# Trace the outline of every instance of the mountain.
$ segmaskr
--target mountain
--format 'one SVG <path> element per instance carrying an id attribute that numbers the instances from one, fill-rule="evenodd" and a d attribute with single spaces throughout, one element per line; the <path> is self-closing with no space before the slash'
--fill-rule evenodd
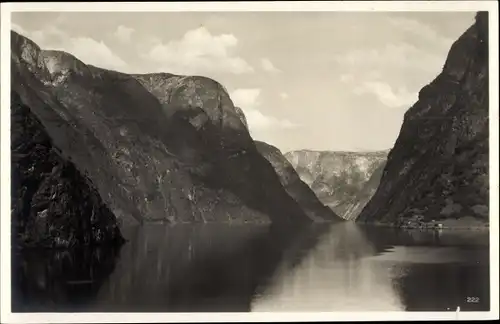
<path id="1" fill-rule="evenodd" d="M 11 93 L 11 168 L 12 190 L 11 195 L 12 225 L 12 246 L 17 248 L 31 246 L 54 248 L 109 244 L 122 244 L 123 240 L 114 215 L 103 202 L 91 181 L 79 172 L 71 161 L 56 147 L 38 119 L 27 106 L 23 105 L 17 93 Z"/>
<path id="2" fill-rule="evenodd" d="M 197 76 L 179 76 L 166 73 L 130 75 L 87 65 L 68 53 L 41 49 L 32 41 L 12 31 L 11 36 L 12 49 L 11 58 L 12 90 L 39 120 L 56 146 L 63 152 L 79 171 L 91 180 L 105 203 L 117 217 L 126 222 L 137 221 L 166 221 L 174 223 L 209 222 L 308 222 L 312 221 L 293 198 L 287 194 L 271 164 L 259 153 L 241 118 L 241 110 L 235 107 L 223 86 L 211 79 Z"/>
<path id="3" fill-rule="evenodd" d="M 258 152 L 271 164 L 278 176 L 281 184 L 289 195 L 294 199 L 313 221 L 338 220 L 337 216 L 321 204 L 307 186 L 303 186 L 298 182 L 293 182 L 301 179 L 287 179 L 287 177 L 293 178 L 295 173 L 278 149 L 266 143 L 252 140 L 249 134 L 247 120 L 241 108 L 234 106 L 223 86 L 213 80 L 203 77 L 194 77 L 178 76 L 170 74 L 133 75 L 141 84 L 159 100 L 164 107 L 167 114 L 172 114 L 172 111 L 193 109 L 191 107 L 198 107 L 200 115 L 190 117 L 195 126 L 206 118 L 220 127 L 208 129 L 196 127 L 203 137 L 210 138 L 217 131 L 218 140 L 223 148 L 230 152 L 239 152 L 255 145 Z"/>
<path id="4" fill-rule="evenodd" d="M 388 157 L 384 172 L 377 191 L 357 219 L 361 222 L 402 225 L 418 218 L 424 222 L 435 220 L 445 224 L 486 224 L 489 220 L 489 142 L 488 112 L 489 108 L 488 43 L 488 13 L 481 12 L 476 15 L 475 23 L 452 45 L 441 73 L 420 91 L 418 101 L 406 112 L 399 136 Z"/>
<path id="5" fill-rule="evenodd" d="M 327 205 L 340 216 L 345 219 L 354 219 L 359 213 L 371 196 L 378 184 L 380 177 L 380 168 L 385 162 L 388 151 L 364 152 L 346 152 L 324 151 L 299 150 L 286 153 L 285 156 L 304 182 L 311 188 L 322 203 Z"/>
<path id="6" fill-rule="evenodd" d="M 331 219 L 332 220 L 340 219 L 332 210 L 322 204 L 307 184 L 302 181 L 291 164 L 283 155 L 279 149 L 267 143 L 256 141 L 256 146 L 259 151 L 272 165 L 279 177 L 283 186 L 289 195 L 296 200 L 309 217 L 317 221 L 327 220 Z"/>
<path id="7" fill-rule="evenodd" d="M 376 191 L 380 182 L 380 180 L 383 174 L 386 161 L 382 161 L 376 169 L 374 170 L 369 179 L 363 186 L 361 190 L 356 193 L 353 200 L 351 204 L 347 205 L 343 217 L 348 220 L 355 220 L 359 215 Z"/>

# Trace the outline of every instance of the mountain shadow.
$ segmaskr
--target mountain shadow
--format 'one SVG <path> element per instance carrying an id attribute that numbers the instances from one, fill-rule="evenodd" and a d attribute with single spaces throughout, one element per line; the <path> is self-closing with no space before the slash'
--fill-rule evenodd
<path id="1" fill-rule="evenodd" d="M 11 200 L 12 247 L 16 249 L 29 247 L 62 248 L 102 245 L 114 245 L 124 243 L 115 217 L 102 200 L 91 180 L 77 170 L 69 158 L 55 145 L 38 119 L 27 106 L 22 104 L 19 95 L 15 92 L 11 92 L 11 176 L 12 181 Z"/>
<path id="2" fill-rule="evenodd" d="M 328 230 L 328 226 L 311 224 L 306 226 L 256 225 L 233 225 L 213 223 L 209 224 L 163 225 L 149 224 L 131 226 L 124 229 L 124 234 L 128 241 L 122 248 L 116 262 L 111 254 L 83 255 L 84 260 L 73 263 L 74 255 L 56 256 L 47 260 L 43 255 L 31 255 L 21 260 L 18 275 L 21 288 L 16 291 L 23 303 L 16 303 L 21 311 L 60 312 L 87 311 L 93 312 L 250 312 L 253 299 L 267 287 L 281 263 L 285 263 L 287 269 L 292 270 Z M 104 262 L 100 269 L 93 268 L 97 261 Z M 108 275 L 105 281 L 100 280 Z"/>

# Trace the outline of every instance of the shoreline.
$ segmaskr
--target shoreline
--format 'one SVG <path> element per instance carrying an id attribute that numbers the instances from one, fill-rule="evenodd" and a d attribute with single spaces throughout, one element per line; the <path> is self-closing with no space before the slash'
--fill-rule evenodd
<path id="1" fill-rule="evenodd" d="M 401 230 L 409 230 L 432 231 L 440 231 L 444 230 L 451 231 L 477 231 L 482 232 L 490 230 L 489 224 L 481 225 L 444 225 L 441 227 L 436 227 L 435 225 L 431 225 L 431 223 L 425 223 L 422 227 L 418 227 L 399 226 L 395 224 L 385 223 L 362 223 L 354 222 L 361 226 L 370 226 L 391 228 Z"/>

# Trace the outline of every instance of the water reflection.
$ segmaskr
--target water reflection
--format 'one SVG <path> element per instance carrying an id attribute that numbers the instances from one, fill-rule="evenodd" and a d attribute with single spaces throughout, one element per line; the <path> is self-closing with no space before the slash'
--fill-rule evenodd
<path id="1" fill-rule="evenodd" d="M 291 227 L 242 225 L 234 226 L 210 224 L 206 225 L 166 226 L 148 225 L 136 228 L 131 239 L 134 243 L 124 247 L 119 263 L 108 283 L 102 287 L 92 308 L 101 311 L 129 311 L 133 310 L 148 311 L 202 311 L 206 312 L 249 311 L 251 299 L 256 291 L 263 290 L 282 259 L 287 258 L 288 267 L 293 267 L 304 253 L 314 246 L 318 237 L 328 229 L 324 227 Z"/>
<path id="2" fill-rule="evenodd" d="M 455 311 L 458 306 L 463 311 L 488 311 L 490 306 L 489 255 L 489 232 L 463 230 L 443 231 L 439 233 L 415 230 L 407 231 L 399 231 L 392 229 L 375 229 L 360 227 L 366 236 L 371 238 L 371 242 L 379 248 L 388 251 L 372 259 L 393 264 L 391 274 L 393 284 L 399 295 L 406 311 Z"/>
<path id="3" fill-rule="evenodd" d="M 261 311 L 366 311 L 400 311 L 405 309 L 397 292 L 392 285 L 391 278 L 387 274 L 390 270 L 389 264 L 372 262 L 367 257 L 377 254 L 376 247 L 368 241 L 358 227 L 353 222 L 345 223 L 332 225 L 327 235 L 323 236 L 318 244 L 296 268 L 291 271 L 286 270 L 280 272 L 267 294 L 256 298 L 253 304 L 252 311 Z"/>
<path id="4" fill-rule="evenodd" d="M 12 251 L 12 312 L 77 311 L 85 311 L 88 304 L 96 295 L 102 284 L 113 271 L 119 248 L 94 248 L 92 249 L 82 249 L 51 251 L 45 250 L 36 250 Z"/>
<path id="5" fill-rule="evenodd" d="M 416 231 L 406 232 L 388 228 L 362 227 L 352 223 L 333 224 L 328 234 L 323 236 L 319 243 L 293 271 L 281 271 L 266 293 L 255 297 L 252 307 L 253 311 L 448 311 L 455 311 L 458 305 L 464 311 L 489 310 L 489 285 L 488 234 L 483 232 L 455 231 L 437 233 Z M 476 297 L 474 303 L 467 302 L 467 297 Z"/>
<path id="6" fill-rule="evenodd" d="M 129 242 L 122 247 L 119 256 L 113 251 L 99 251 L 62 252 L 54 254 L 26 253 L 14 256 L 13 283 L 13 311 L 161 312 L 196 311 L 200 312 L 289 311 L 432 311 L 455 310 L 458 305 L 463 310 L 489 310 L 488 234 L 466 232 L 433 233 L 404 232 L 387 229 L 359 226 L 353 223 L 341 223 L 330 225 L 321 224 L 297 227 L 242 225 L 147 225 L 127 228 L 123 231 Z M 466 303 L 467 297 L 476 297 L 477 303 Z"/>

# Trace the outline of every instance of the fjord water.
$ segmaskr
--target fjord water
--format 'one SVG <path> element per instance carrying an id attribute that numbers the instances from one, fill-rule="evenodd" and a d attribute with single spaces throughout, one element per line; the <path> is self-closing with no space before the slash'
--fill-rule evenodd
<path id="1" fill-rule="evenodd" d="M 267 225 L 147 225 L 125 228 L 123 233 L 129 241 L 119 249 L 105 249 L 50 252 L 33 251 L 13 252 L 12 312 L 56 312 L 79 311 L 102 312 L 161 312 L 192 311 L 207 312 L 288 311 L 455 311 L 458 305 L 464 311 L 489 311 L 489 265 L 488 232 L 453 231 L 431 232 L 406 232 L 385 228 L 360 226 L 350 222 L 330 225 L 319 224 L 303 227 L 290 227 Z"/>

